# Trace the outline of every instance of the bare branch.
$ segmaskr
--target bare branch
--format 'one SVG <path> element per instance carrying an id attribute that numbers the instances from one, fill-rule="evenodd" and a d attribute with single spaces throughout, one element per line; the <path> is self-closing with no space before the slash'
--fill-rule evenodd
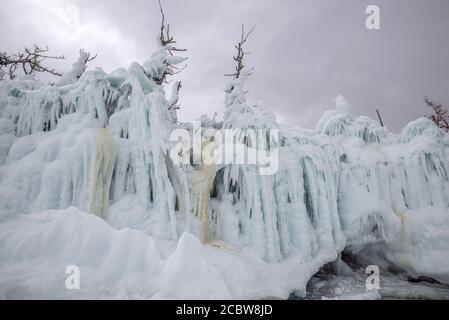
<path id="1" fill-rule="evenodd" d="M 433 110 L 434 114 L 429 117 L 438 127 L 446 131 L 447 132 L 449 132 L 449 114 L 448 110 L 441 105 L 434 102 L 427 97 L 425 97 L 424 102 Z"/>
<path id="2" fill-rule="evenodd" d="M 8 74 L 10 79 L 14 79 L 17 75 L 16 74 L 17 68 L 20 66 L 22 70 L 25 75 L 30 75 L 35 73 L 42 72 L 49 73 L 60 77 L 62 73 L 56 71 L 55 69 L 44 66 L 43 62 L 48 59 L 57 60 L 65 59 L 65 56 L 53 56 L 45 54 L 49 51 L 48 46 L 44 48 L 38 47 L 35 43 L 31 49 L 25 47 L 23 52 L 17 52 L 16 54 L 10 55 L 5 53 L 0 56 L 0 70 L 3 72 Z"/>
<path id="3" fill-rule="evenodd" d="M 94 54 L 96 55 L 91 58 L 87 59 L 87 63 L 88 62 L 92 61 L 97 58 L 98 54 Z"/>
<path id="4" fill-rule="evenodd" d="M 165 16 L 161 2 L 161 0 L 158 0 L 161 16 L 161 21 L 160 34 L 159 38 L 161 46 L 165 47 L 165 46 L 176 43 L 176 42 L 171 34 L 170 36 L 170 24 L 165 25 Z M 180 49 L 172 46 L 168 49 L 171 54 L 171 51 L 187 51 L 187 49 Z"/>
<path id="5" fill-rule="evenodd" d="M 234 79 L 239 79 L 241 75 L 242 71 L 245 67 L 243 63 L 244 58 L 246 54 L 251 54 L 251 53 L 244 50 L 243 47 L 244 45 L 247 41 L 249 36 L 255 31 L 255 27 L 253 26 L 249 32 L 245 33 L 245 31 L 244 24 L 242 24 L 241 36 L 240 40 L 237 45 L 235 45 L 236 50 L 237 48 L 237 55 L 233 57 L 233 60 L 237 63 L 235 69 L 235 73 L 227 74 L 224 75 L 234 77 Z M 250 72 L 253 70 L 252 68 L 248 74 L 249 75 L 253 74 Z"/>

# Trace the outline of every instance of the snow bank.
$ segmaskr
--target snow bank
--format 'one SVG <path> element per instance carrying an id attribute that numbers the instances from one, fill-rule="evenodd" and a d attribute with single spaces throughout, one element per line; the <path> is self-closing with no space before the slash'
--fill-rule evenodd
<path id="1" fill-rule="evenodd" d="M 253 252 L 237 250 L 219 242 L 204 246 L 194 235 L 184 233 L 175 248 L 175 242 L 168 244 L 156 241 L 151 237 L 133 229 L 115 230 L 103 220 L 93 215 L 84 213 L 73 207 L 62 211 L 47 211 L 25 215 L 9 221 L 0 223 L 0 264 L 0 297 L 6 299 L 42 298 L 51 299 L 113 299 L 117 298 L 124 299 L 242 299 L 275 298 L 286 299 L 293 290 L 304 292 L 308 279 L 320 266 L 309 265 L 297 258 L 288 260 L 280 264 L 270 264 L 265 262 Z M 68 290 L 65 285 L 67 277 L 66 268 L 72 265 L 78 266 L 80 271 L 80 290 Z"/>
<path id="2" fill-rule="evenodd" d="M 163 267 L 163 259 L 161 253 L 152 238 L 137 231 L 129 229 L 117 231 L 95 215 L 87 214 L 75 208 L 71 208 L 61 211 L 47 211 L 25 215 L 0 224 L 0 290 L 0 297 L 7 299 L 38 299 L 123 298 L 150 298 L 158 289 L 158 277 Z M 67 277 L 66 267 L 70 265 L 77 265 L 80 270 L 80 290 L 68 290 L 65 285 Z"/>

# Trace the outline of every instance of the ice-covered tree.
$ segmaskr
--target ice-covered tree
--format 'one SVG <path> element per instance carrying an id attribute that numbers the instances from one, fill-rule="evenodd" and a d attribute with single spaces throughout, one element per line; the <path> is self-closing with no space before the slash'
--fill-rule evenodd
<path id="1" fill-rule="evenodd" d="M 20 174 L 37 177 L 34 192 L 26 188 L 23 194 L 28 196 L 29 202 L 18 200 L 11 207 L 2 197 L 0 211 L 4 209 L 12 212 L 37 210 L 41 208 L 65 208 L 73 206 L 102 217 L 115 226 L 120 226 L 124 218 L 136 227 L 149 233 L 171 238 L 178 238 L 176 216 L 189 211 L 185 181 L 179 168 L 174 167 L 168 156 L 169 137 L 176 121 L 180 84 L 175 84 L 172 98 L 167 98 L 164 86 L 168 76 L 175 74 L 176 68 L 186 58 L 174 56 L 175 51 L 185 51 L 175 47 L 173 38 L 163 16 L 162 26 L 158 36 L 158 47 L 144 63 L 133 62 L 127 69 L 120 68 L 108 74 L 100 68 L 86 71 L 86 65 L 92 57 L 82 49 L 79 57 L 71 69 L 53 86 L 35 79 L 20 81 L 1 81 L 0 86 L 0 97 L 11 97 L 0 101 L 0 165 L 11 159 L 21 159 L 20 139 L 24 138 L 25 150 L 41 140 L 33 137 L 42 137 L 44 143 L 38 147 L 31 149 L 35 160 L 33 166 L 27 167 Z M 126 216 L 121 215 L 123 208 L 110 206 L 120 202 L 125 206 Z M 41 163 L 39 155 L 45 155 L 47 160 Z M 16 192 L 16 187 L 11 187 L 12 192 Z M 70 152 L 64 145 L 70 145 Z M 17 175 L 10 178 L 15 181 Z"/>
<path id="2" fill-rule="evenodd" d="M 186 68 L 186 65 L 180 66 L 188 58 L 177 56 L 174 53 L 185 52 L 188 50 L 176 46 L 176 41 L 170 31 L 170 24 L 166 24 L 165 14 L 160 1 L 159 2 L 161 17 L 161 24 L 160 31 L 157 38 L 158 47 L 149 60 L 143 63 L 144 72 L 146 76 L 160 86 L 170 83 L 167 77 L 176 75 Z M 179 93 L 182 86 L 181 82 L 175 82 L 172 91 L 169 103 L 169 110 L 174 123 L 178 122 L 176 112 L 179 108 Z"/>
<path id="3" fill-rule="evenodd" d="M 62 75 L 62 76 L 56 84 L 56 86 L 62 86 L 75 83 L 79 80 L 87 68 L 87 63 L 95 59 L 97 55 L 90 57 L 90 53 L 85 51 L 82 48 L 79 53 L 79 57 L 75 63 L 73 64 L 72 69 Z"/>
<path id="4" fill-rule="evenodd" d="M 159 5 L 162 19 L 161 22 L 160 32 L 157 39 L 159 48 L 153 55 L 151 59 L 152 63 L 148 63 L 144 66 L 146 75 L 153 80 L 159 85 L 161 85 L 167 82 L 167 77 L 172 76 L 182 71 L 186 67 L 179 67 L 178 65 L 185 61 L 187 58 L 176 56 L 175 57 L 174 52 L 184 52 L 188 49 L 182 49 L 175 46 L 176 42 L 170 32 L 170 24 L 166 24 L 165 20 L 165 16 L 160 0 Z"/>

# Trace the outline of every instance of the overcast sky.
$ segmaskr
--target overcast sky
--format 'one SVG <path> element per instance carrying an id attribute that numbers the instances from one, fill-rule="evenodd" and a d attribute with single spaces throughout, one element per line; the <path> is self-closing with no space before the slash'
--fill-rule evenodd
<path id="1" fill-rule="evenodd" d="M 233 70 L 234 43 L 239 39 L 242 21 L 248 26 L 255 25 L 256 30 L 249 40 L 247 48 L 253 53 L 248 58 L 246 64 L 255 68 L 254 74 L 247 82 L 249 103 L 261 102 L 275 113 L 281 123 L 313 128 L 324 110 L 333 107 L 335 97 L 341 93 L 351 105 L 354 115 L 364 114 L 376 119 L 375 109 L 380 108 L 386 127 L 396 132 L 411 120 L 429 113 L 422 101 L 426 95 L 443 104 L 449 105 L 449 0 L 367 0 L 162 0 L 166 15 L 179 46 L 188 49 L 188 67 L 178 78 L 184 82 L 179 117 L 183 122 L 193 120 L 204 114 L 223 113 L 224 89 L 227 79 L 222 75 Z M 100 66 L 108 72 L 120 67 L 128 67 L 132 61 L 143 62 L 156 46 L 156 37 L 160 23 L 157 0 L 0 0 L 0 50 L 11 52 L 33 43 L 48 44 L 53 54 L 64 54 L 67 60 L 56 65 L 62 72 L 70 67 L 80 47 L 97 54 L 98 58 L 89 64 L 90 68 Z M 369 31 L 365 26 L 365 7 L 373 4 L 380 8 L 380 31 Z"/>

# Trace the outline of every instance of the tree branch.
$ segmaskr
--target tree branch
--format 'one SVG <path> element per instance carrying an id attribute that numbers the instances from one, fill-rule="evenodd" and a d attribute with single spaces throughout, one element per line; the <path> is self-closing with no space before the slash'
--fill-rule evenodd
<path id="1" fill-rule="evenodd" d="M 166 49 L 172 57 L 174 52 L 185 52 L 188 50 L 175 47 L 174 45 L 176 42 L 173 37 L 170 33 L 170 25 L 165 23 L 165 14 L 160 0 L 158 0 L 161 16 L 161 25 L 160 30 L 159 41 L 161 46 L 166 48 Z M 187 67 L 187 64 L 182 68 L 177 68 L 174 64 L 164 61 L 164 65 L 166 66 L 166 70 L 165 70 L 160 78 L 156 78 L 152 77 L 156 82 L 157 84 L 162 85 L 163 83 L 167 83 L 167 76 L 175 75 L 175 74 L 179 73 Z M 146 75 L 150 77 L 152 75 Z"/>
<path id="2" fill-rule="evenodd" d="M 235 72 L 230 74 L 225 74 L 225 76 L 231 76 L 235 78 L 233 79 L 239 79 L 243 70 L 245 66 L 243 62 L 246 54 L 250 54 L 250 52 L 248 52 L 244 51 L 244 45 L 247 41 L 249 36 L 255 31 L 255 27 L 253 26 L 249 32 L 245 33 L 244 23 L 243 25 L 242 23 L 242 28 L 240 41 L 234 46 L 237 50 L 237 55 L 233 57 L 233 59 L 236 63 Z M 252 68 L 248 74 L 249 75 L 253 74 L 250 72 L 253 70 Z"/>
<path id="3" fill-rule="evenodd" d="M 434 114 L 429 117 L 438 127 L 446 131 L 447 132 L 449 132 L 449 115 L 448 110 L 441 105 L 434 102 L 427 97 L 425 97 L 424 102 L 433 110 Z"/>
<path id="4" fill-rule="evenodd" d="M 57 60 L 61 60 L 66 58 L 63 56 L 53 56 L 45 54 L 49 51 L 48 46 L 42 48 L 35 44 L 32 49 L 24 47 L 24 52 L 20 52 L 20 51 L 15 54 L 11 55 L 4 53 L 0 56 L 0 70 L 5 73 L 8 74 L 10 79 L 16 78 L 16 72 L 18 67 L 20 66 L 25 75 L 30 75 L 36 73 L 41 72 L 49 73 L 58 76 L 62 76 L 62 73 L 56 71 L 55 69 L 44 66 L 43 62 L 48 59 Z"/>

